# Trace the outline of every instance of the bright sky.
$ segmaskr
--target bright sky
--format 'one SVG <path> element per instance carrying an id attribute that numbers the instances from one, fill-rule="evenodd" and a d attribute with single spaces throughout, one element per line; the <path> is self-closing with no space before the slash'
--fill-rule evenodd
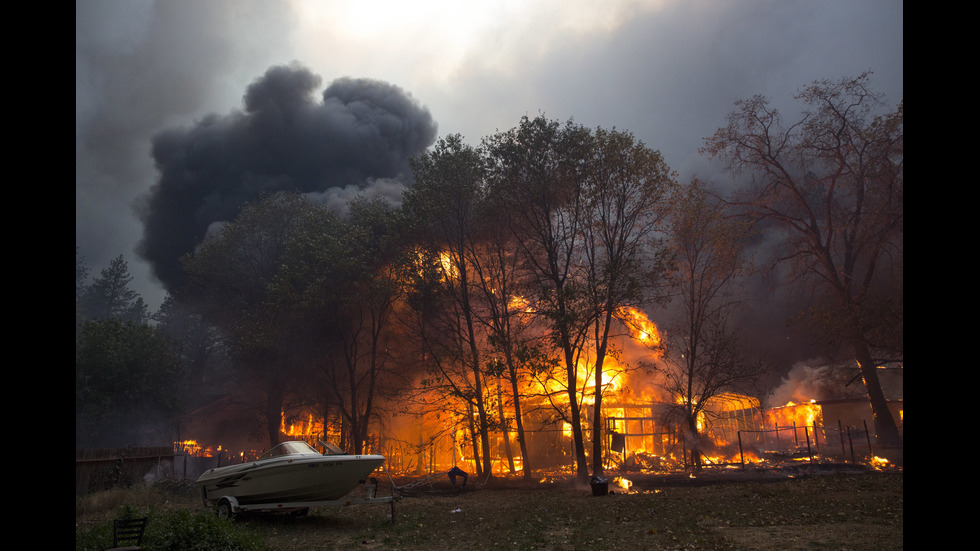
<path id="1" fill-rule="evenodd" d="M 363 70 L 402 75 L 406 84 L 438 83 L 443 85 L 450 84 L 466 62 L 476 60 L 495 71 L 509 72 L 508 65 L 528 63 L 547 49 L 557 34 L 588 36 L 613 32 L 637 11 L 648 11 L 664 4 L 663 0 L 615 0 L 600 2 L 590 0 L 477 0 L 462 2 L 451 0 L 425 0 L 414 2 L 391 0 L 367 0 L 345 3 L 292 0 L 298 22 L 292 41 L 297 50 L 309 52 L 309 60 L 343 71 L 355 65 Z"/>

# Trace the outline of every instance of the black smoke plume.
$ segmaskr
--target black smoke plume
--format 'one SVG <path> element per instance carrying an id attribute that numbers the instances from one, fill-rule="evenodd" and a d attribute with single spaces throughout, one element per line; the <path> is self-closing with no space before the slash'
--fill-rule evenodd
<path id="1" fill-rule="evenodd" d="M 244 96 L 244 110 L 221 116 L 211 114 L 189 127 L 168 129 L 154 135 L 151 151 L 160 177 L 143 201 L 140 211 L 144 232 L 137 253 L 150 263 L 155 275 L 170 292 L 178 288 L 182 280 L 179 259 L 200 244 L 213 225 L 232 220 L 246 203 L 278 191 L 298 191 L 341 205 L 357 193 L 378 194 L 399 201 L 403 186 L 410 182 L 408 159 L 424 151 L 435 139 L 438 129 L 428 110 L 401 88 L 378 80 L 345 78 L 332 81 L 319 98 L 314 94 L 322 80 L 306 68 L 295 65 L 273 67 L 248 87 Z"/>

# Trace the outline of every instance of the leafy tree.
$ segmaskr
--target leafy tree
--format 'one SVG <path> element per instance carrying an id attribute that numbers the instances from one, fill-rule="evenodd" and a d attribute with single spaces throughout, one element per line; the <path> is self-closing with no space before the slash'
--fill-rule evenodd
<path id="1" fill-rule="evenodd" d="M 584 482 L 588 476 L 580 406 L 578 365 L 593 314 L 589 306 L 584 274 L 579 259 L 585 199 L 583 191 L 592 139 L 589 130 L 570 121 L 563 125 L 540 116 L 534 119 L 524 117 L 516 128 L 484 139 L 484 143 L 488 156 L 492 193 L 502 201 L 505 216 L 501 219 L 514 234 L 526 270 L 522 285 L 537 312 L 546 320 L 553 346 L 562 359 L 567 403 L 559 413 L 571 427 L 576 460 L 577 477 Z"/>
<path id="2" fill-rule="evenodd" d="M 438 325 L 444 339 L 428 340 L 428 350 L 435 355 L 433 364 L 456 395 L 469 403 L 478 416 L 480 445 L 476 455 L 483 460 L 477 463 L 480 476 L 490 473 L 492 459 L 490 455 L 490 415 L 485 394 L 487 384 L 480 353 L 486 338 L 479 330 L 477 316 L 477 298 L 472 295 L 479 287 L 477 266 L 484 260 L 477 255 L 477 212 L 484 193 L 484 174 L 483 161 L 478 150 L 463 144 L 461 136 L 453 135 L 439 140 L 432 150 L 411 160 L 415 185 L 405 193 L 404 208 L 417 223 L 425 246 L 431 251 L 437 251 L 445 260 L 440 281 L 446 296 L 453 298 L 448 309 L 441 311 L 451 316 Z"/>
<path id="3" fill-rule="evenodd" d="M 362 343 L 356 347 L 363 352 L 359 357 L 353 353 L 348 356 L 357 359 L 362 377 L 363 409 L 351 408 L 361 419 L 354 434 L 362 441 L 366 439 L 370 421 L 381 408 L 380 399 L 395 397 L 404 386 L 404 381 L 412 376 L 414 363 L 403 351 L 410 348 L 405 335 L 395 318 L 396 312 L 403 308 L 404 287 L 403 276 L 409 261 L 402 214 L 385 200 L 358 198 L 349 203 L 349 237 L 354 239 L 353 247 L 361 252 L 364 269 L 355 287 L 347 297 L 345 312 L 349 310 L 354 335 L 363 334 Z"/>
<path id="4" fill-rule="evenodd" d="M 603 370 L 607 357 L 613 354 L 611 340 L 622 328 L 618 313 L 625 306 L 642 304 L 650 298 L 650 286 L 664 271 L 665 250 L 658 243 L 675 185 L 673 175 L 659 153 L 648 148 L 630 133 L 599 128 L 594 132 L 568 121 L 564 126 L 541 117 L 532 120 L 525 117 L 517 128 L 484 140 L 491 162 L 493 194 L 498 197 L 522 257 L 526 288 L 532 293 L 535 310 L 547 320 L 550 336 L 562 359 L 567 404 L 561 403 L 564 420 L 570 424 L 576 448 L 577 474 L 582 479 L 588 478 L 580 409 L 587 392 L 593 397 L 593 474 L 603 475 L 601 456 Z M 538 377 L 555 382 L 548 373 L 538 372 Z M 594 380 L 592 391 L 587 388 L 588 377 Z M 539 367 L 549 362 L 535 361 Z"/>
<path id="5" fill-rule="evenodd" d="M 78 246 L 76 248 L 76 293 L 75 297 L 76 301 L 76 322 L 75 327 L 76 339 L 81 330 L 81 326 L 85 320 L 86 315 L 84 310 L 85 306 L 84 301 L 85 292 L 88 282 L 90 270 L 83 257 L 79 256 Z"/>
<path id="6" fill-rule="evenodd" d="M 199 313 L 186 305 L 178 303 L 173 295 L 167 294 L 159 309 L 152 317 L 156 324 L 157 331 L 170 343 L 173 353 L 181 366 L 181 371 L 185 374 L 189 388 L 198 396 L 189 396 L 192 401 L 208 390 L 209 375 L 213 377 L 226 360 L 227 350 L 218 328 L 207 323 Z"/>
<path id="7" fill-rule="evenodd" d="M 264 414 L 270 445 L 278 443 L 284 402 L 292 384 L 300 372 L 301 360 L 297 355 L 300 336 L 289 323 L 289 312 L 271 297 L 272 284 L 282 268 L 282 259 L 297 224 L 312 207 L 312 201 L 297 194 L 279 193 L 245 206 L 235 220 L 226 224 L 183 261 L 188 283 L 179 293 L 178 299 L 199 309 L 205 320 L 216 325 L 228 334 L 234 355 L 249 376 L 254 378 L 263 396 Z"/>
<path id="8" fill-rule="evenodd" d="M 883 100 L 869 88 L 870 72 L 856 78 L 816 81 L 795 96 L 806 106 L 797 120 L 787 125 L 779 112 L 762 95 L 738 101 L 725 126 L 705 141 L 705 153 L 725 160 L 734 175 L 747 170 L 754 178 L 738 201 L 753 216 L 777 223 L 785 239 L 786 251 L 779 259 L 791 262 L 793 273 L 826 299 L 812 314 L 825 320 L 859 365 L 874 416 L 877 436 L 884 445 L 899 445 L 901 440 L 878 380 L 875 337 L 901 332 L 900 327 L 890 332 L 881 326 L 888 312 L 900 325 L 902 306 L 901 276 L 903 253 L 903 108 L 901 102 L 894 111 L 875 115 Z M 890 346 L 901 348 L 901 336 L 889 340 Z"/>
<path id="9" fill-rule="evenodd" d="M 603 379 L 604 360 L 612 353 L 610 337 L 619 333 L 621 308 L 642 305 L 652 297 L 651 289 L 659 286 L 666 273 L 667 250 L 662 246 L 660 237 L 665 229 L 675 184 L 671 172 L 659 153 L 650 149 L 628 132 L 599 129 L 594 131 L 591 154 L 587 159 L 586 177 L 583 183 L 582 263 L 586 268 L 586 287 L 591 307 L 591 341 L 594 348 L 594 359 L 591 367 L 594 379 L 592 463 L 594 476 L 603 476 L 602 453 L 602 400 L 606 383 Z"/>
<path id="10" fill-rule="evenodd" d="M 393 350 L 399 348 L 392 317 L 401 295 L 400 275 L 402 258 L 394 212 L 390 205 L 381 200 L 358 199 L 349 203 L 349 215 L 345 220 L 321 207 L 312 208 L 305 214 L 289 242 L 282 269 L 274 282 L 273 295 L 278 308 L 291 320 L 289 324 L 303 343 L 304 361 L 310 361 L 325 382 L 320 397 L 326 411 L 330 405 L 337 408 L 345 424 L 344 437 L 352 453 L 362 453 L 379 396 L 379 388 L 391 372 Z"/>
<path id="11" fill-rule="evenodd" d="M 86 321 L 76 342 L 76 446 L 83 447 L 118 446 L 143 443 L 153 431 L 171 427 L 180 412 L 182 375 L 166 341 L 149 325 L 110 318 Z"/>

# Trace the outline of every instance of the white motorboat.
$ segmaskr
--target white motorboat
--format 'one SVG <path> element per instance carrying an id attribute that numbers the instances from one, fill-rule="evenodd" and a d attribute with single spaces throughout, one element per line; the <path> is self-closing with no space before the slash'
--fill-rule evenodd
<path id="1" fill-rule="evenodd" d="M 203 473 L 196 481 L 205 504 L 214 505 L 224 498 L 232 498 L 240 505 L 292 502 L 319 502 L 339 500 L 352 491 L 383 463 L 385 459 L 382 455 L 349 455 L 328 444 L 328 453 L 322 454 L 303 441 L 291 441 L 282 443 L 270 449 L 255 461 L 213 468 Z"/>

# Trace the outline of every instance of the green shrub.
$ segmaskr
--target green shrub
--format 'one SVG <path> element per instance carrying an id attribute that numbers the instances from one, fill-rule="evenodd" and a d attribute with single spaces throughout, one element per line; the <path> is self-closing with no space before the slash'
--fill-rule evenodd
<path id="1" fill-rule="evenodd" d="M 241 524 L 228 519 L 222 519 L 210 512 L 195 512 L 179 509 L 147 514 L 149 519 L 142 543 L 142 548 L 146 551 L 265 551 L 266 547 L 258 533 Z M 112 546 L 112 525 L 111 521 L 86 530 L 76 530 L 76 551 L 100 551 Z M 119 509 L 116 518 L 127 518 L 140 515 L 134 508 L 124 506 Z"/>
<path id="2" fill-rule="evenodd" d="M 75 546 L 76 551 L 102 551 L 112 546 L 112 534 L 111 523 L 100 524 L 88 529 L 76 529 Z"/>
<path id="3" fill-rule="evenodd" d="M 165 513 L 156 519 L 151 519 L 144 542 L 143 548 L 148 551 L 263 551 L 265 547 L 259 534 L 243 525 L 228 519 L 222 519 L 210 512 L 192 512 L 185 510 L 174 510 Z"/>

